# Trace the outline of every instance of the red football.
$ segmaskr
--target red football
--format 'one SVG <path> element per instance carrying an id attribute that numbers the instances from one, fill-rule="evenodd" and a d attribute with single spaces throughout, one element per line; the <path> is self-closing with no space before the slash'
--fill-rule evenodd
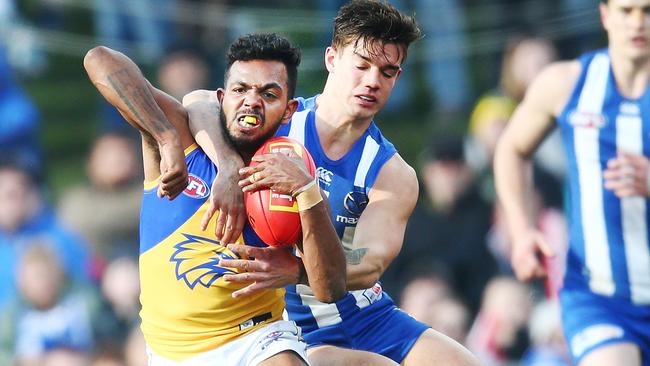
<path id="1" fill-rule="evenodd" d="M 291 195 L 279 193 L 269 189 L 252 192 L 246 192 L 244 196 L 247 215 L 250 224 L 258 236 L 269 246 L 279 247 L 290 246 L 297 242 L 302 235 L 300 218 L 297 203 Z M 291 150 L 303 159 L 311 176 L 315 177 L 316 168 L 313 159 L 304 146 L 295 140 L 285 137 L 277 137 L 269 140 L 256 151 L 255 155 L 279 152 L 289 153 Z M 251 166 L 257 163 L 251 162 Z"/>

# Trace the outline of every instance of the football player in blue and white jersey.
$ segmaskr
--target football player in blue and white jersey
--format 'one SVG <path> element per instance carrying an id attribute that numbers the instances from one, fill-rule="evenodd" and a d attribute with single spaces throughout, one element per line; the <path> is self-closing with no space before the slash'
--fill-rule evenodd
<path id="1" fill-rule="evenodd" d="M 332 44 L 324 51 L 328 78 L 322 94 L 309 98 L 299 98 L 299 114 L 277 133 L 302 141 L 312 155 L 318 168 L 319 185 L 328 194 L 332 220 L 344 246 L 347 258 L 347 296 L 333 305 L 316 301 L 297 273 L 288 273 L 281 280 L 283 268 L 275 267 L 273 273 L 263 271 L 255 275 L 258 281 L 233 295 L 245 295 L 261 289 L 260 282 L 288 283 L 286 299 L 288 318 L 300 325 L 309 347 L 308 356 L 313 365 L 477 365 L 477 360 L 459 344 L 416 320 L 397 308 L 378 282 L 384 271 L 401 249 L 406 224 L 416 202 L 418 188 L 415 172 L 396 152 L 395 148 L 381 133 L 374 122 L 374 117 L 386 103 L 401 73 L 409 45 L 420 37 L 420 31 L 414 19 L 401 13 L 386 2 L 367 0 L 354 0 L 341 8 L 335 20 Z M 210 115 L 209 109 L 207 113 L 190 112 L 196 139 L 208 151 L 221 149 L 225 146 L 202 140 L 201 136 L 220 136 L 213 118 L 208 118 L 200 124 L 193 116 Z M 240 184 L 245 191 L 265 188 L 265 161 L 252 168 L 244 168 Z M 249 281 L 256 268 L 256 261 L 246 261 L 246 273 L 227 277 L 233 281 Z M 237 222 L 234 218 L 216 226 L 232 231 Z M 234 245 L 233 250 L 245 254 L 249 248 Z M 214 93 L 204 90 L 205 98 L 214 100 Z M 243 260 L 236 263 L 224 261 L 223 265 L 242 265 Z M 228 161 L 236 161 L 237 157 L 232 154 Z M 219 152 L 218 156 L 227 156 L 227 152 Z M 257 173 L 253 183 L 249 177 Z"/>
<path id="2" fill-rule="evenodd" d="M 498 143 L 495 158 L 495 173 L 497 190 L 505 211 L 513 246 L 511 261 L 517 277 L 523 281 L 545 276 L 544 259 L 554 254 L 529 217 L 525 193 L 531 187 L 526 175 L 526 167 L 534 150 L 556 124 L 561 129 L 568 162 L 570 240 L 563 287 L 560 292 L 564 331 L 574 362 L 581 366 L 625 365 L 629 366 L 650 365 L 650 212 L 648 184 L 650 139 L 650 0 L 608 0 L 600 3 L 600 16 L 609 39 L 608 48 L 586 54 L 576 60 L 551 64 L 534 81 Z"/>

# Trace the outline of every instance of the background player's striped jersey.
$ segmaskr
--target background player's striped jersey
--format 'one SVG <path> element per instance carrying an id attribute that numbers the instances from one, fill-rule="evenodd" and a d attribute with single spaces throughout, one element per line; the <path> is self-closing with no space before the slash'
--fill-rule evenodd
<path id="1" fill-rule="evenodd" d="M 606 168 L 608 160 L 615 158 L 618 150 L 650 156 L 650 96 L 647 89 L 639 99 L 629 99 L 622 96 L 616 88 L 607 49 L 585 55 L 581 59 L 582 71 L 570 100 L 558 120 L 567 150 L 570 195 L 569 216 L 571 231 L 565 283 L 566 287 L 588 287 L 596 293 L 630 300 L 635 303 L 650 304 L 650 268 L 648 199 L 641 197 L 617 198 L 613 192 L 604 188 L 603 172 Z"/>

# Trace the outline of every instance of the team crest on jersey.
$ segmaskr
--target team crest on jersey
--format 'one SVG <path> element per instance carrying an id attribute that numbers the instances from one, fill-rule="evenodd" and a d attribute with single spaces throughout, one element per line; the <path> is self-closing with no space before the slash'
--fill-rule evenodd
<path id="1" fill-rule="evenodd" d="M 206 183 L 199 177 L 189 172 L 188 180 L 188 184 L 183 193 L 188 196 L 192 198 L 198 199 L 202 199 L 208 197 L 210 193 L 210 189 Z"/>
<path id="2" fill-rule="evenodd" d="M 365 192 L 358 190 L 354 190 L 346 194 L 344 201 L 344 206 L 347 211 L 352 215 L 359 217 L 362 213 L 366 207 L 368 203 L 368 198 Z"/>
<path id="3" fill-rule="evenodd" d="M 568 122 L 575 127 L 586 128 L 602 128 L 606 124 L 607 120 L 605 116 L 599 113 L 595 113 L 579 111 L 573 111 L 568 117 Z"/>
<path id="4" fill-rule="evenodd" d="M 226 274 L 235 274 L 236 272 L 218 265 L 220 259 L 237 259 L 226 252 L 228 250 L 217 241 L 189 234 L 183 234 L 186 240 L 174 245 L 175 251 L 170 258 L 170 262 L 175 262 L 175 272 L 177 280 L 183 280 L 190 289 L 194 289 L 197 285 L 201 285 L 207 288 L 220 277 Z"/>

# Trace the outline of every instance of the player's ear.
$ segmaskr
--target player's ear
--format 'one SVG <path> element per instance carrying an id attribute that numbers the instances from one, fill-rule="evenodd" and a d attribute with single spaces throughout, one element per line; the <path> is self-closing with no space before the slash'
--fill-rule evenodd
<path id="1" fill-rule="evenodd" d="M 334 64 L 335 60 L 338 56 L 338 54 L 337 49 L 332 46 L 326 48 L 324 59 L 325 57 L 325 62 L 326 68 L 328 72 L 333 72 L 334 70 Z"/>
<path id="2" fill-rule="evenodd" d="M 602 25 L 605 30 L 608 30 L 608 3 L 606 3 L 600 2 L 599 7 L 600 20 Z"/>
<path id="3" fill-rule="evenodd" d="M 287 124 L 296 110 L 299 104 L 297 100 L 295 99 L 290 99 L 288 103 L 283 115 L 281 122 L 283 124 Z"/>
<path id="4" fill-rule="evenodd" d="M 399 79 L 402 73 L 402 68 L 400 67 L 398 71 L 396 73 L 395 77 L 395 81 L 396 83 Z"/>
<path id="5" fill-rule="evenodd" d="M 222 88 L 218 88 L 216 91 L 216 95 L 218 100 L 220 104 L 222 104 L 224 95 L 225 94 L 225 90 Z"/>

